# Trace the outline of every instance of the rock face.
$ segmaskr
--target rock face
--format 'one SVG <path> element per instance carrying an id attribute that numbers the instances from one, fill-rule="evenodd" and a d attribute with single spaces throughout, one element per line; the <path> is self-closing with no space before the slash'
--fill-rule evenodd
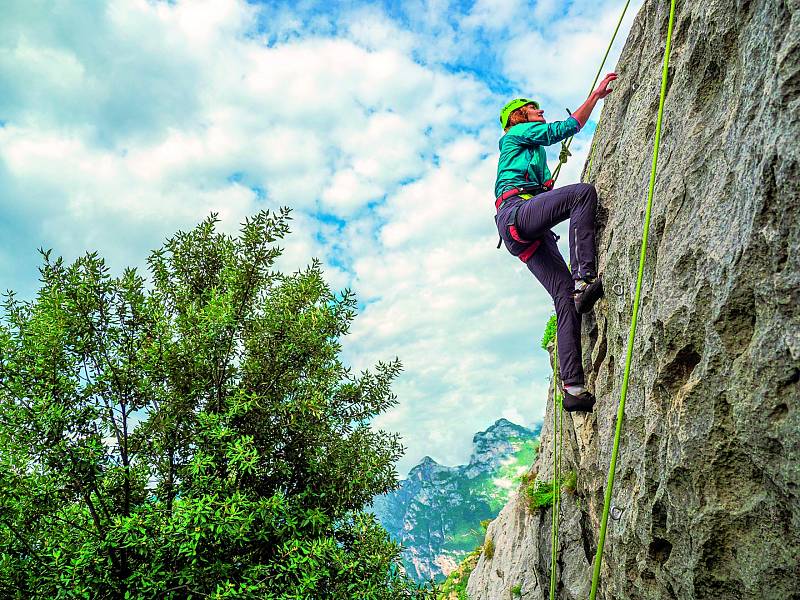
<path id="1" fill-rule="evenodd" d="M 519 476 L 525 471 L 535 455 L 540 428 L 528 429 L 501 418 L 485 431 L 477 433 L 473 438 L 473 450 L 469 464 L 455 467 L 442 466 L 427 456 L 411 470 L 399 489 L 390 494 L 375 498 L 372 510 L 393 538 L 404 546 L 404 562 L 407 570 L 416 580 L 425 581 L 431 578 L 441 579 L 455 569 L 460 561 L 483 540 L 483 531 L 480 524 L 482 520 L 494 518 L 508 499 L 510 491 L 517 485 Z"/>
<path id="2" fill-rule="evenodd" d="M 646 599 L 783 600 L 800 597 L 800 182 L 800 2 L 796 0 L 709 0 L 678 3 L 642 301 L 613 495 L 620 518 L 609 522 L 598 597 L 607 600 Z M 588 598 L 630 323 L 656 116 L 669 3 L 647 0 L 638 14 L 617 67 L 620 78 L 602 113 L 591 174 L 600 196 L 598 250 L 607 296 L 583 322 L 584 358 L 590 386 L 599 398 L 594 414 L 565 418 L 565 468 L 577 471 L 577 494 L 565 494 L 562 506 L 558 570 L 558 599 Z M 510 599 L 512 586 L 520 585 L 522 598 L 548 598 L 551 511 L 529 512 L 516 494 L 487 531 L 494 544 L 494 558 L 481 557 L 469 581 L 470 600 Z M 543 451 L 534 467 L 541 479 L 551 479 L 552 406 L 550 402 L 542 436 Z"/>

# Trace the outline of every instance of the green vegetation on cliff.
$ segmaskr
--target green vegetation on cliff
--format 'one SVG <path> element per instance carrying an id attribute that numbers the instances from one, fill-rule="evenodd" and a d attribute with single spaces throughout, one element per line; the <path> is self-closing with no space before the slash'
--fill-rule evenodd
<path id="1" fill-rule="evenodd" d="M 480 546 L 468 554 L 457 568 L 447 578 L 441 586 L 437 600 L 469 600 L 466 589 L 470 574 L 476 565 L 481 553 L 482 549 Z"/>
<path id="2" fill-rule="evenodd" d="M 577 477 L 575 471 L 570 471 L 562 476 L 557 484 L 552 481 L 544 481 L 536 479 L 535 474 L 528 473 L 523 476 L 521 489 L 523 497 L 527 500 L 527 505 L 530 510 L 534 511 L 552 505 L 554 493 L 559 485 L 562 492 L 574 493 L 577 485 Z"/>
<path id="3" fill-rule="evenodd" d="M 554 313 L 549 319 L 546 325 L 544 330 L 543 335 L 541 342 L 541 349 L 547 350 L 549 343 L 555 339 L 557 331 L 557 317 Z"/>

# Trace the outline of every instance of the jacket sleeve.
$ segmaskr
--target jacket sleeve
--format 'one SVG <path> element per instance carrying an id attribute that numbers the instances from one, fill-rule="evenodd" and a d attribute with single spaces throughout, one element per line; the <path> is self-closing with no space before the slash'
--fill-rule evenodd
<path id="1" fill-rule="evenodd" d="M 550 123 L 527 123 L 518 127 L 520 131 L 515 131 L 514 135 L 520 139 L 523 143 L 547 146 L 554 144 L 576 134 L 582 128 L 576 118 L 571 116 L 563 121 L 557 121 Z"/>

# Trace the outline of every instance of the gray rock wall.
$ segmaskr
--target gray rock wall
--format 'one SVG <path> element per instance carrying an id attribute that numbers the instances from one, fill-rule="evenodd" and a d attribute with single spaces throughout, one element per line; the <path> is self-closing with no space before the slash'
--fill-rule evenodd
<path id="1" fill-rule="evenodd" d="M 708 0 L 678 5 L 641 310 L 614 493 L 622 518 L 609 524 L 599 599 L 644 599 L 787 600 L 800 595 L 800 261 L 800 0 Z M 584 321 L 584 362 L 599 403 L 593 416 L 566 418 L 567 464 L 578 472 L 578 493 L 564 500 L 559 569 L 559 599 L 586 598 L 597 537 L 632 308 L 670 2 L 647 0 L 635 21 L 618 64 L 619 82 L 603 108 L 592 175 L 600 196 L 598 253 L 608 295 Z M 512 585 L 522 585 L 523 598 L 549 597 L 550 511 L 532 514 L 515 497 L 488 530 L 496 548 L 492 560 L 482 556 L 468 584 L 471 600 L 509 599 Z M 550 478 L 551 408 L 542 437 L 545 450 L 533 469 Z"/>

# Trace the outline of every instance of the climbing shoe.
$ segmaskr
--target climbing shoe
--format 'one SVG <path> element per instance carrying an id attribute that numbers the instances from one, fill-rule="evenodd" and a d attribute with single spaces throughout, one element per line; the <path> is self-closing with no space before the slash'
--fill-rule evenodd
<path id="1" fill-rule="evenodd" d="M 562 402 L 564 409 L 569 412 L 592 412 L 596 399 L 590 392 L 586 391 L 577 395 L 572 395 L 564 389 Z"/>
<path id="2" fill-rule="evenodd" d="M 603 288 L 601 279 L 598 275 L 595 279 L 579 281 L 578 285 L 583 285 L 574 291 L 574 298 L 576 309 L 579 314 L 584 314 L 590 312 L 598 299 L 603 296 Z"/>

